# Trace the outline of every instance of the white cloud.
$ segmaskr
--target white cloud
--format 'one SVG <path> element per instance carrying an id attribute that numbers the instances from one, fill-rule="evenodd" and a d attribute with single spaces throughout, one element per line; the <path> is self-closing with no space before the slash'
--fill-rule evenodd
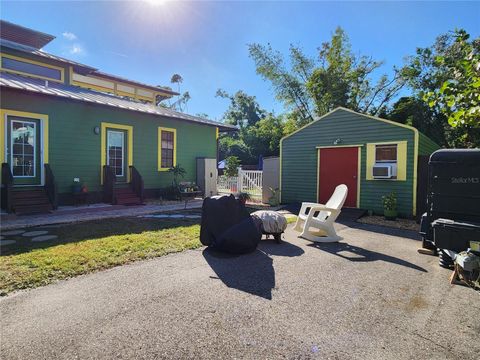
<path id="1" fill-rule="evenodd" d="M 63 32 L 62 35 L 64 38 L 70 41 L 76 40 L 77 38 L 77 37 L 74 33 L 70 32 Z"/>
<path id="2" fill-rule="evenodd" d="M 85 51 L 83 47 L 79 44 L 73 44 L 73 45 L 69 47 L 69 53 L 72 55 L 81 55 L 85 54 Z"/>

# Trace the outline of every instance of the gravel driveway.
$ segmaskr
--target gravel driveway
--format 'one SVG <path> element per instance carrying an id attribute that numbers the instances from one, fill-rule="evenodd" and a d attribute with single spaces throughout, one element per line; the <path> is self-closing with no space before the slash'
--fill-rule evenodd
<path id="1" fill-rule="evenodd" d="M 382 229 L 374 226 L 358 224 L 354 227 L 342 226 L 339 234 L 346 238 L 342 243 L 316 246 L 298 238 L 288 229 L 285 243 L 263 242 L 255 253 L 238 257 L 219 256 L 203 249 L 171 255 L 76 278 L 38 289 L 16 293 L 0 300 L 1 320 L 0 359 L 97 359 L 226 358 L 411 359 L 477 359 L 480 352 L 480 294 L 466 287 L 448 285 L 449 271 L 438 267 L 436 258 L 417 254 L 418 242 L 414 233 L 402 232 L 405 237 L 394 236 L 400 231 Z"/>

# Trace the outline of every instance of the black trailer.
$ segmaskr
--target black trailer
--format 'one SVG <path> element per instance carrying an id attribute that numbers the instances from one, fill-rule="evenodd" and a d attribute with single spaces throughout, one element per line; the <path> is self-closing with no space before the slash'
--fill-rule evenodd
<path id="1" fill-rule="evenodd" d="M 480 149 L 449 149 L 447 150 L 438 150 L 431 155 L 429 161 L 429 173 L 427 203 L 427 212 L 422 216 L 420 233 L 423 239 L 423 247 L 438 251 L 441 266 L 448 267 L 452 264 L 452 255 L 465 250 L 469 247 L 470 241 L 480 241 Z"/>

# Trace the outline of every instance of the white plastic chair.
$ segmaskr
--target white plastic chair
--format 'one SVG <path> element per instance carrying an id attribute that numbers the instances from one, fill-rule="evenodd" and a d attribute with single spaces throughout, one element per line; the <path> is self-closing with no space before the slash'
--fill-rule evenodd
<path id="1" fill-rule="evenodd" d="M 334 228 L 334 223 L 340 213 L 347 196 L 348 190 L 347 186 L 343 184 L 336 186 L 334 193 L 325 205 L 316 203 L 303 203 L 295 225 L 294 230 L 301 232 L 300 237 L 301 237 L 314 242 L 336 242 L 343 239 L 339 236 L 338 236 Z M 310 231 L 311 228 L 317 229 L 317 231 Z"/>

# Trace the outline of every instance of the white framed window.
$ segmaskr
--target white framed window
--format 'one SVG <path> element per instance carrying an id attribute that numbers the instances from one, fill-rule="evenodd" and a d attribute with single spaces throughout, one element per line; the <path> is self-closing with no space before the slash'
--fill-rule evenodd
<path id="1" fill-rule="evenodd" d="M 112 167 L 117 177 L 123 177 L 124 175 L 125 146 L 124 135 L 126 134 L 122 131 L 107 130 L 107 164 Z"/>
<path id="2" fill-rule="evenodd" d="M 31 178 L 36 176 L 36 136 L 36 122 L 13 120 L 11 122 L 11 167 L 13 176 L 21 178 Z"/>

